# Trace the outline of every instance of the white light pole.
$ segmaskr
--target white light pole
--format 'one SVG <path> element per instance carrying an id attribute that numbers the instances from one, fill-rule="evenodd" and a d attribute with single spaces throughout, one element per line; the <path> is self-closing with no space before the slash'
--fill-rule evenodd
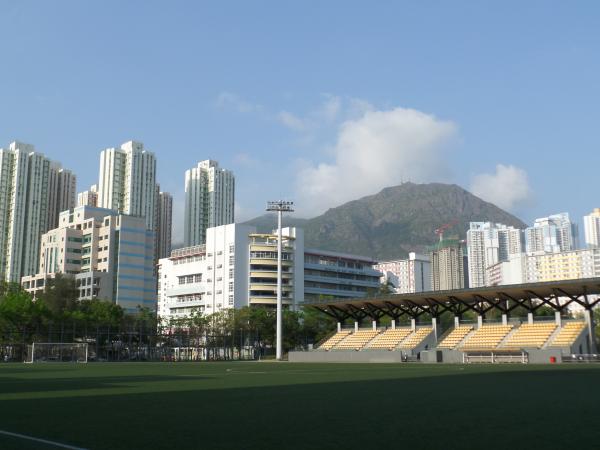
<path id="1" fill-rule="evenodd" d="M 293 212 L 293 202 L 280 200 L 278 201 L 271 201 L 267 203 L 266 211 L 276 211 L 278 214 L 278 228 L 277 251 L 278 256 L 277 271 L 277 299 L 276 322 L 276 360 L 282 360 L 282 212 Z"/>

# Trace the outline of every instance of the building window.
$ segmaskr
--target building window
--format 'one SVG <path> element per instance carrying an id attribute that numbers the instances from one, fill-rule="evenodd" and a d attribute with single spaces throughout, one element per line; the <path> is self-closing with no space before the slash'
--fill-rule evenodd
<path id="1" fill-rule="evenodd" d="M 229 295 L 228 300 L 229 306 L 233 306 L 234 304 L 234 297 L 233 295 Z"/>

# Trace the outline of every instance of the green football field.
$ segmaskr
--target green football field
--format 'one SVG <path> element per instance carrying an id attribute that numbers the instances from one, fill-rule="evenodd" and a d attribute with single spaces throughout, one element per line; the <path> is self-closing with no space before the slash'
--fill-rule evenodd
<path id="1" fill-rule="evenodd" d="M 541 449 L 600 448 L 599 404 L 600 396 L 600 366 L 588 365 L 539 366 L 383 364 L 312 364 L 235 362 L 231 363 L 106 363 L 74 365 L 62 364 L 0 364 L 0 449 L 50 449 L 59 447 L 1 433 L 11 432 L 87 449 L 439 449 Z"/>

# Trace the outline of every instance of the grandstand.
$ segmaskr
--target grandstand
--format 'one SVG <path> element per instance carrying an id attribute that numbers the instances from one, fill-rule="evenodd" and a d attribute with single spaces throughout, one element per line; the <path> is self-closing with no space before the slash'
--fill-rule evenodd
<path id="1" fill-rule="evenodd" d="M 324 299 L 306 304 L 337 320 L 339 330 L 353 319 L 355 331 L 347 330 L 338 331 L 319 347 L 320 352 L 290 352 L 290 360 L 302 361 L 373 362 L 398 362 L 406 359 L 433 362 L 465 362 L 480 356 L 482 361 L 499 362 L 497 355 L 503 355 L 505 361 L 536 362 L 558 362 L 596 356 L 597 348 L 593 332 L 594 326 L 592 308 L 600 303 L 600 278 L 584 279 L 432 292 L 384 295 L 367 298 L 347 299 Z M 534 322 L 536 310 L 542 305 L 555 309 L 554 321 Z M 574 303 L 585 310 L 584 321 L 567 318 L 568 306 Z M 454 313 L 456 327 L 444 330 L 440 326 L 441 313 Z M 508 316 L 517 306 L 528 311 L 525 324 Z M 460 318 L 465 311 L 472 311 L 478 315 L 476 324 L 460 324 Z M 377 332 L 373 329 L 384 315 L 392 319 L 391 327 Z M 493 309 L 500 313 L 499 323 L 492 323 L 485 321 L 486 313 Z M 401 318 L 410 318 L 411 327 L 394 327 Z M 358 328 L 366 322 L 375 324 L 367 329 Z M 331 350 L 354 350 L 351 352 L 331 352 Z"/>

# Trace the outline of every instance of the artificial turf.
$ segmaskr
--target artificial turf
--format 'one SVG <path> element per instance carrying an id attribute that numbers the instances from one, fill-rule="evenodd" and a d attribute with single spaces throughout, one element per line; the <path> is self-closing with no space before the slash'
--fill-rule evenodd
<path id="1" fill-rule="evenodd" d="M 304 449 L 541 449 L 600 448 L 599 410 L 600 366 L 588 365 L 533 366 L 511 365 L 338 364 L 262 363 L 238 362 L 234 363 L 94 363 L 82 365 L 52 363 L 32 365 L 0 364 L 0 430 L 20 433 L 89 449 Z M 55 447 L 0 435 L 0 449 L 50 449 Z"/>

